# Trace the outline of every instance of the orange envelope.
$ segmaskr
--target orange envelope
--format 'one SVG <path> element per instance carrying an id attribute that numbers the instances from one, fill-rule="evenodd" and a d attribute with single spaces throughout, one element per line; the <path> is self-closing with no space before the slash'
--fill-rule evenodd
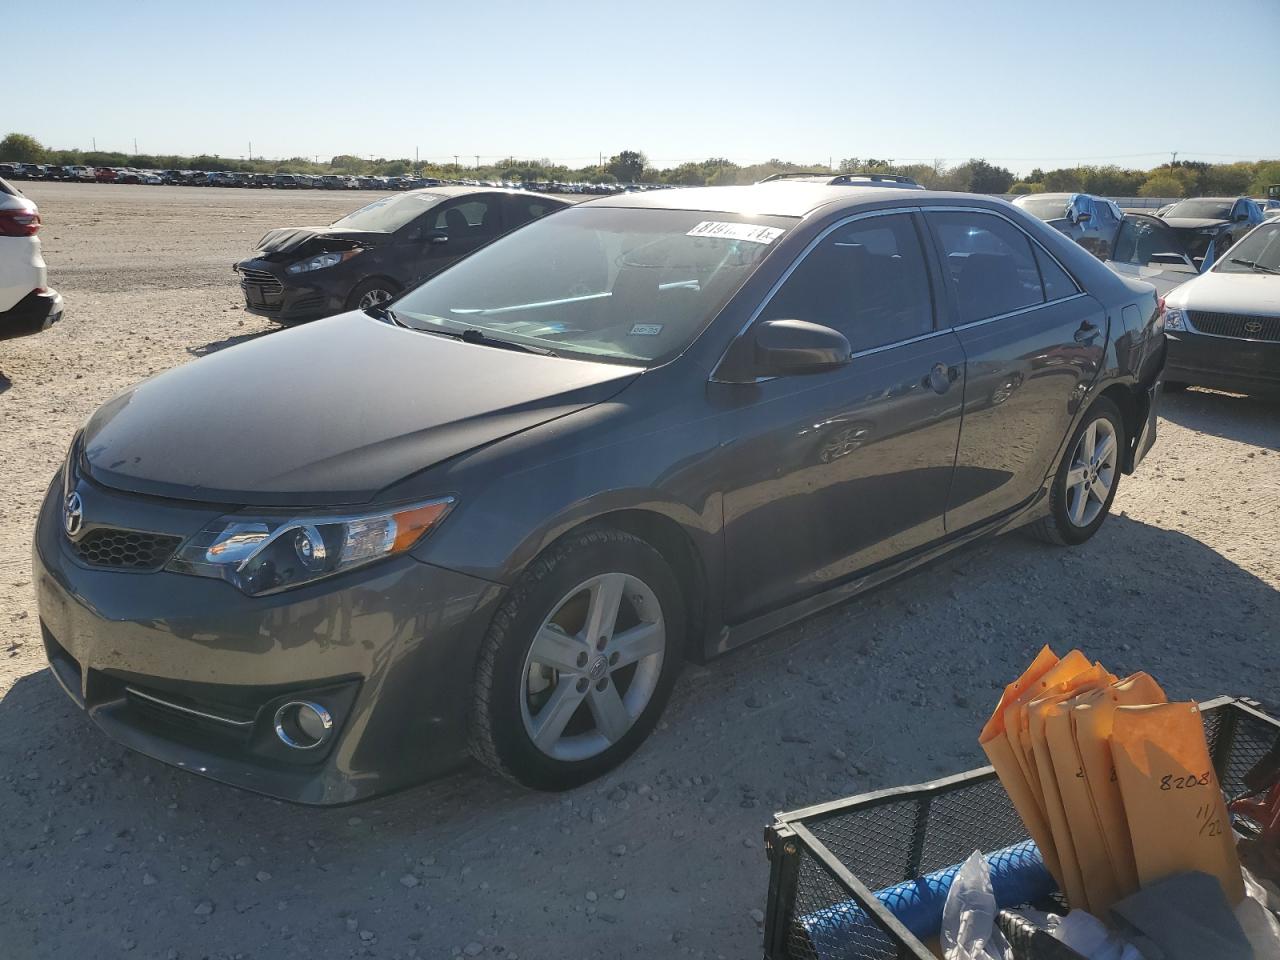
<path id="1" fill-rule="evenodd" d="M 1055 664 L 1038 679 L 1033 681 L 1013 702 L 1005 712 L 1005 725 L 1006 735 L 1010 740 L 1017 760 L 1043 817 L 1047 816 L 1039 777 L 1030 740 L 1026 708 L 1030 702 L 1052 688 L 1089 669 L 1091 665 L 1088 659 L 1079 650 L 1072 650 Z M 1055 878 L 1061 883 L 1061 874 L 1055 874 Z"/>
<path id="2" fill-rule="evenodd" d="M 1006 687 L 998 705 L 980 733 L 980 743 L 1032 839 L 1036 842 L 1049 872 L 1061 884 L 1061 870 L 1054 846 L 1051 832 L 1037 801 L 1027 781 L 1023 766 L 1019 761 L 1005 727 L 1006 714 L 1010 706 L 1059 662 L 1059 658 L 1045 645 L 1022 675 Z"/>
<path id="3" fill-rule="evenodd" d="M 1110 741 L 1116 707 L 1166 703 L 1167 698 L 1157 682 L 1146 673 L 1138 672 L 1106 689 L 1086 693 L 1075 699 L 1070 708 L 1071 735 L 1075 745 L 1076 770 L 1065 769 L 1059 772 L 1058 779 L 1065 807 L 1070 804 L 1076 855 L 1095 912 L 1099 913 L 1112 903 L 1136 891 L 1139 885 L 1129 828 L 1116 776 Z M 1080 800 L 1082 792 L 1093 817 L 1085 816 Z"/>
<path id="4" fill-rule="evenodd" d="M 1111 742 L 1118 784 L 1122 795 L 1140 884 L 1146 885 L 1181 871 L 1199 870 L 1217 877 L 1230 904 L 1238 904 L 1246 893 L 1225 802 L 1209 754 L 1200 713 L 1194 701 L 1151 706 L 1121 706 L 1115 710 Z"/>
<path id="5" fill-rule="evenodd" d="M 1077 693 L 1110 685 L 1116 679 L 1098 663 L 1065 681 L 1054 686 L 1028 704 L 1025 712 L 1028 728 L 1028 740 L 1031 745 L 1040 792 L 1040 797 L 1053 837 L 1062 872 L 1062 890 L 1071 906 L 1089 909 L 1087 891 L 1074 851 L 1072 840 L 1073 826 L 1065 811 L 1059 788 L 1051 749 L 1046 737 L 1046 723 L 1050 714 L 1065 713 L 1061 705 Z M 1074 747 L 1068 733 L 1067 743 L 1074 757 Z"/>

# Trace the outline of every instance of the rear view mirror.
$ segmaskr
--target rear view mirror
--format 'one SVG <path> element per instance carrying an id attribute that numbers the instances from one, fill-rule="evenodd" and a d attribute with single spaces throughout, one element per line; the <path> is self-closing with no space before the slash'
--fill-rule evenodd
<path id="1" fill-rule="evenodd" d="M 834 369 L 847 364 L 851 358 L 851 347 L 846 337 L 830 327 L 794 319 L 781 319 L 762 322 L 752 330 L 755 376 L 769 377 L 816 373 Z"/>

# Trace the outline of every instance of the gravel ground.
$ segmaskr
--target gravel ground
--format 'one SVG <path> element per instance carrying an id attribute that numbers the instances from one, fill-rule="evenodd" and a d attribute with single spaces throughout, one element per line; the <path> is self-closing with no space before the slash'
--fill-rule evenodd
<path id="1" fill-rule="evenodd" d="M 35 184 L 27 191 L 40 204 L 51 283 L 67 298 L 67 319 L 48 334 L 0 344 L 0 942 L 5 959 L 73 957 L 289 958 L 294 957 L 758 957 L 768 873 L 760 833 L 773 811 L 963 770 L 983 763 L 976 732 L 1002 687 L 1045 641 L 1062 651 L 1077 643 L 1117 672 L 1150 669 L 1180 698 L 1236 693 L 1277 701 L 1280 609 L 1280 406 L 1201 390 L 1167 398 L 1157 446 L 1139 473 L 1122 484 L 1114 516 L 1085 548 L 1054 550 L 1015 535 L 987 543 L 704 667 L 686 669 L 660 730 L 615 775 L 562 796 L 525 794 L 474 769 L 358 807 L 319 810 L 283 805 L 176 771 L 111 744 L 72 707 L 44 669 L 29 568 L 30 532 L 39 500 L 75 428 L 106 398 L 141 377 L 272 330 L 243 311 L 229 265 L 268 227 L 331 221 L 367 195 Z"/>

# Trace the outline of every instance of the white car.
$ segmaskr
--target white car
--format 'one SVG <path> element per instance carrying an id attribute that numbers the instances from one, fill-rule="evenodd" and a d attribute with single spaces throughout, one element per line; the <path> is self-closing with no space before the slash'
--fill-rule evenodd
<path id="1" fill-rule="evenodd" d="M 40 218 L 36 205 L 5 180 L 0 179 L 0 339 L 36 333 L 46 329 L 63 316 L 63 301 L 59 294 L 46 286 L 46 266 L 37 234 L 40 226 Z"/>
<path id="2" fill-rule="evenodd" d="M 1211 268 L 1177 287 L 1166 297 L 1165 329 L 1168 354 L 1164 374 L 1166 389 L 1192 385 L 1253 394 L 1280 395 L 1280 220 L 1270 219 L 1255 228 L 1224 253 Z"/>

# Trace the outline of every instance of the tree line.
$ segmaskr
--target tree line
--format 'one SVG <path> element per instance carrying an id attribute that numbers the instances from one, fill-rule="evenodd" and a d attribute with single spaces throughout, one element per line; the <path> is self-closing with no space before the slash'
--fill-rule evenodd
<path id="1" fill-rule="evenodd" d="M 750 184 L 773 174 L 806 172 L 877 173 L 908 176 L 930 189 L 997 194 L 1028 194 L 1044 192 L 1083 192 L 1106 196 L 1150 196 L 1157 197 L 1265 195 L 1268 185 L 1280 183 L 1280 161 L 1268 160 L 1215 164 L 1184 160 L 1144 170 L 1114 166 L 1074 166 L 1045 171 L 1037 168 L 1021 179 L 1007 168 L 976 158 L 950 167 L 942 162 L 904 164 L 877 158 L 844 158 L 832 171 L 825 163 L 803 164 L 774 158 L 759 164 L 741 165 L 721 156 L 656 169 L 639 150 L 622 150 L 601 164 L 575 168 L 543 159 L 508 158 L 479 166 L 393 158 L 368 158 L 345 153 L 321 162 L 315 157 L 296 157 L 279 160 L 234 158 L 204 155 L 189 156 L 51 149 L 27 134 L 10 133 L 0 141 L 0 161 L 55 164 L 214 171 L 428 177 L 526 182 L 657 183 L 688 186 Z"/>

